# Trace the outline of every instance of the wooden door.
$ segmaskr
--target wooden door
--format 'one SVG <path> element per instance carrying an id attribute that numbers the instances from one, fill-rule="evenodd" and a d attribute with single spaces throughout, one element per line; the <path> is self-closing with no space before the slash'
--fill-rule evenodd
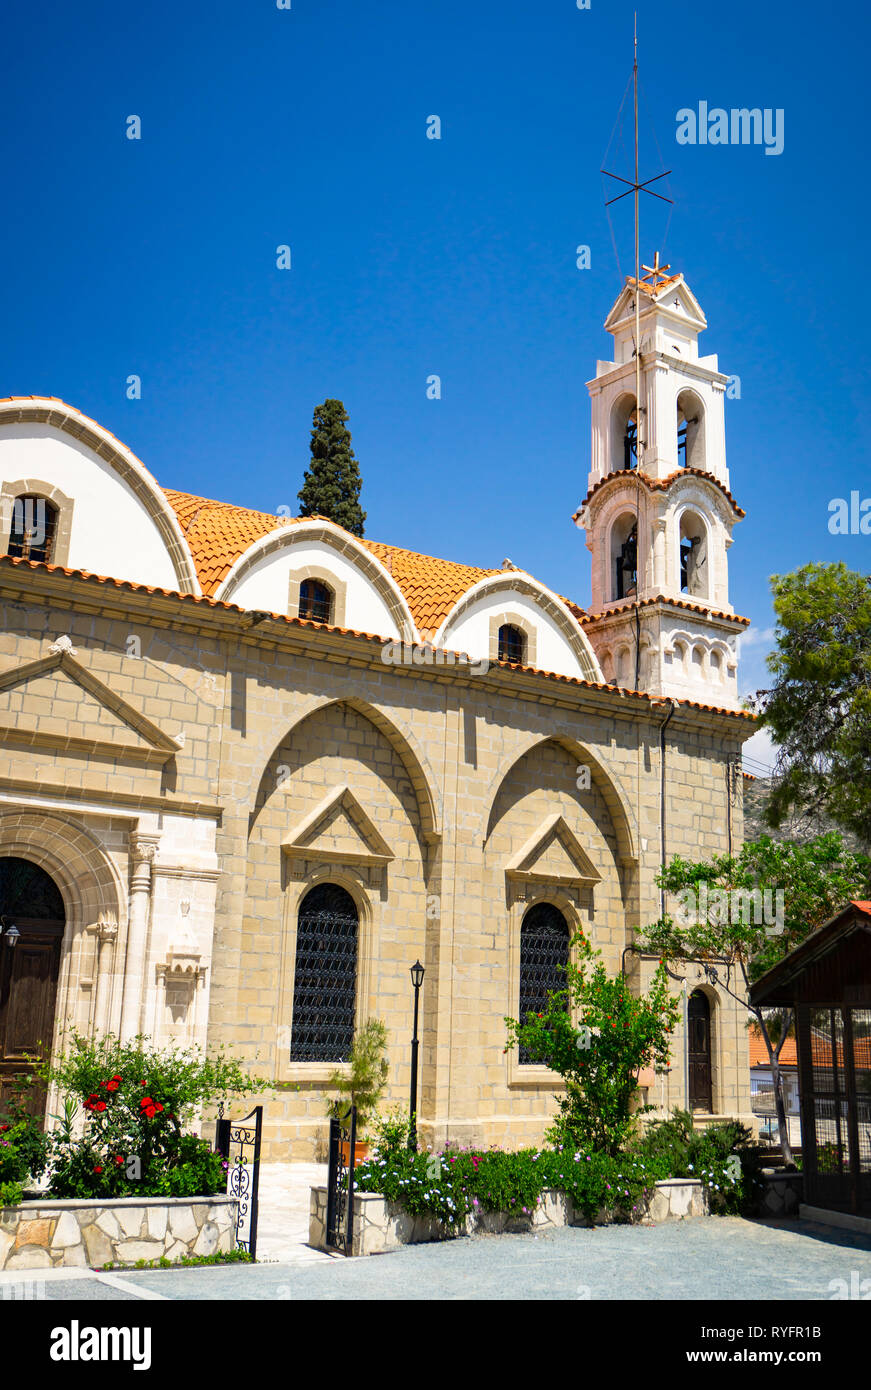
<path id="1" fill-rule="evenodd" d="M 710 1007 L 707 996 L 701 991 L 695 991 L 690 997 L 688 1003 L 689 1098 L 690 1108 L 712 1114 L 712 1081 Z"/>
<path id="2" fill-rule="evenodd" d="M 54 880 L 37 865 L 22 858 L 0 857 L 0 918 L 4 929 L 0 935 L 0 1114 L 4 1109 L 16 1077 L 33 1073 L 36 1057 L 47 1056 L 51 1047 L 62 942 L 65 924 L 63 902 Z M 33 1113 L 44 1114 L 45 1095 L 40 1089 L 31 1093 Z M 8 928 L 14 925 L 20 934 L 14 947 L 9 945 Z"/>

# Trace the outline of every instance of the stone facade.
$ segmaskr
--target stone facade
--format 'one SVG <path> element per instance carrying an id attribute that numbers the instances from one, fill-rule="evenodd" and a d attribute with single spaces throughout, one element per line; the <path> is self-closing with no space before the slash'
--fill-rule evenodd
<path id="1" fill-rule="evenodd" d="M 567 1225 L 582 1226 L 612 1224 L 613 1215 L 601 1212 L 594 1223 L 575 1209 L 571 1198 L 563 1191 L 545 1190 L 535 1208 L 527 1213 L 481 1212 L 453 1228 L 434 1219 L 411 1215 L 396 1204 L 375 1193 L 354 1193 L 354 1220 L 351 1256 L 387 1253 L 404 1245 L 475 1235 L 539 1232 Z M 655 1184 L 646 1215 L 649 1221 L 679 1220 L 707 1215 L 709 1210 L 707 1194 L 699 1180 L 671 1179 Z M 326 1249 L 326 1221 L 327 1189 L 323 1185 L 311 1188 L 309 1244 L 318 1249 Z"/>
<path id="2" fill-rule="evenodd" d="M 360 911 L 357 1021 L 376 1013 L 390 1029 L 390 1103 L 406 1101 L 412 1021 L 411 962 L 423 961 L 420 1127 L 424 1141 L 515 1144 L 538 1142 L 553 1107 L 554 1076 L 504 1053 L 506 1014 L 517 1014 L 519 927 L 525 908 L 549 900 L 602 951 L 609 971 L 618 971 L 635 927 L 660 913 L 655 877 L 661 852 L 659 731 L 665 712 L 644 696 L 499 666 L 477 676 L 450 669 L 384 666 L 380 642 L 280 621 L 252 628 L 249 614 L 63 575 L 0 561 L 0 672 L 18 674 L 7 690 L 6 733 L 0 751 L 0 852 L 34 858 L 55 878 L 70 908 L 57 997 L 56 1046 L 69 1028 L 150 1032 L 158 1041 L 231 1043 L 254 1070 L 279 1084 L 266 1098 L 265 1159 L 318 1156 L 325 1136 L 324 1083 L 333 1066 L 288 1061 L 297 908 L 306 890 L 325 879 L 346 886 Z M 751 727 L 741 716 L 677 705 L 668 727 L 664 806 L 667 853 L 701 858 L 741 839 L 741 807 L 730 791 L 729 769 Z M 713 1007 L 714 1114 L 746 1116 L 750 1110 L 742 1009 L 700 978 Z M 681 1031 L 676 1033 L 672 1073 L 655 1081 L 649 1099 L 663 1109 L 685 1101 Z M 656 962 L 629 956 L 626 969 L 644 986 Z M 69 644 L 62 665 L 41 667 L 60 636 Z M 336 804 L 329 824 L 310 823 L 325 798 Z M 159 730 L 179 743 L 172 754 L 159 746 Z M 82 730 L 67 745 L 59 730 Z"/>
<path id="3" fill-rule="evenodd" d="M 176 1262 L 185 1257 L 225 1253 L 234 1249 L 238 1202 L 230 1197 L 212 1196 L 197 1198 L 128 1198 L 98 1203 L 87 1200 L 36 1199 L 11 1208 L 0 1208 L 0 1271 L 62 1267 L 102 1267 L 108 1264 L 133 1265 L 138 1261 L 165 1258 Z"/>
<path id="4" fill-rule="evenodd" d="M 381 641 L 277 619 L 254 626 L 246 612 L 0 560 L 0 852 L 36 860 L 56 880 L 69 910 L 57 994 L 55 1046 L 73 1023 L 85 1031 L 149 1032 L 159 1043 L 228 1043 L 277 1088 L 265 1097 L 264 1159 L 320 1157 L 326 1130 L 323 1086 L 333 1065 L 289 1062 L 297 909 L 306 890 L 325 879 L 348 888 L 361 917 L 356 1018 L 380 1015 L 390 1032 L 390 1103 L 407 1100 L 413 998 L 407 969 L 418 957 L 423 963 L 420 1130 L 425 1141 L 520 1145 L 541 1139 L 557 1078 L 506 1053 L 504 1016 L 518 1014 L 519 925 L 529 904 L 550 900 L 602 950 L 609 971 L 618 971 L 635 927 L 658 916 L 662 809 L 668 855 L 706 856 L 742 839 L 741 809 L 728 775 L 753 724 L 741 716 L 678 704 L 669 722 L 661 809 L 660 727 L 667 712 L 644 695 L 498 666 L 476 676 L 456 669 L 384 665 Z M 705 988 L 712 1005 L 714 1114 L 750 1115 L 743 1010 L 692 967 L 688 984 Z M 648 1098 L 663 1110 L 684 1101 L 683 1032 L 677 1031 L 671 1073 L 654 1081 Z M 625 968 L 645 986 L 657 962 L 629 955 Z M 62 637 L 63 661 L 45 665 Z M 315 814 L 326 802 L 333 808 L 323 825 Z"/>

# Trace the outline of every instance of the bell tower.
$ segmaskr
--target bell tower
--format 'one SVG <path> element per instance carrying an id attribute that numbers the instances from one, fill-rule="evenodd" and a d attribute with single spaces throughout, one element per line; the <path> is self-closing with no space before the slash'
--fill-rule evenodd
<path id="1" fill-rule="evenodd" d="M 703 310 L 681 274 L 670 274 L 657 255 L 652 266 L 643 266 L 644 276 L 628 277 L 604 324 L 613 339 L 612 360 L 598 361 L 595 376 L 588 384 L 592 405 L 592 447 L 587 496 L 573 519 L 584 531 L 592 559 L 592 603 L 586 629 L 607 679 L 623 687 L 737 709 L 737 637 L 750 621 L 735 615 L 729 600 L 727 556 L 735 523 L 745 515 L 731 495 L 725 448 L 725 394 L 729 379 L 719 371 L 717 356 L 699 356 L 698 337 L 707 326 Z"/>

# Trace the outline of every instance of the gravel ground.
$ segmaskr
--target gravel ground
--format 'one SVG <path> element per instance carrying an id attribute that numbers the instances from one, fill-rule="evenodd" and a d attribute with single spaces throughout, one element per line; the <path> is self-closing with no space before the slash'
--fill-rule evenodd
<path id="1" fill-rule="evenodd" d="M 734 1218 L 709 1218 L 642 1227 L 563 1228 L 537 1236 L 485 1236 L 406 1248 L 387 1255 L 347 1260 L 340 1257 L 313 1264 L 267 1264 L 113 1274 L 112 1290 L 103 1284 L 97 1297 L 123 1297 L 128 1288 L 135 1296 L 174 1300 L 551 1300 L 831 1300 L 839 1293 L 857 1299 L 862 1281 L 871 1279 L 871 1239 L 843 1231 L 797 1222 L 760 1222 Z M 83 1279 L 48 1287 L 47 1297 L 86 1297 Z"/>

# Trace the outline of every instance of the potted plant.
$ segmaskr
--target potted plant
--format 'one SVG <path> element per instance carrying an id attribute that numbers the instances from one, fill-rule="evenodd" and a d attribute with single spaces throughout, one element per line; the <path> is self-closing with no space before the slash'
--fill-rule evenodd
<path id="1" fill-rule="evenodd" d="M 369 1143 L 365 1137 L 367 1127 L 373 1120 L 387 1083 L 389 1065 L 386 1057 L 387 1043 L 387 1029 L 382 1020 L 369 1017 L 355 1035 L 349 1052 L 347 1073 L 335 1071 L 329 1079 L 329 1086 L 339 1092 L 339 1097 L 328 1102 L 328 1113 L 331 1118 L 345 1119 L 352 1105 L 357 1109 L 355 1161 L 363 1161 L 369 1154 Z M 343 1162 L 348 1163 L 350 1159 L 347 1144 L 343 1144 Z"/>

